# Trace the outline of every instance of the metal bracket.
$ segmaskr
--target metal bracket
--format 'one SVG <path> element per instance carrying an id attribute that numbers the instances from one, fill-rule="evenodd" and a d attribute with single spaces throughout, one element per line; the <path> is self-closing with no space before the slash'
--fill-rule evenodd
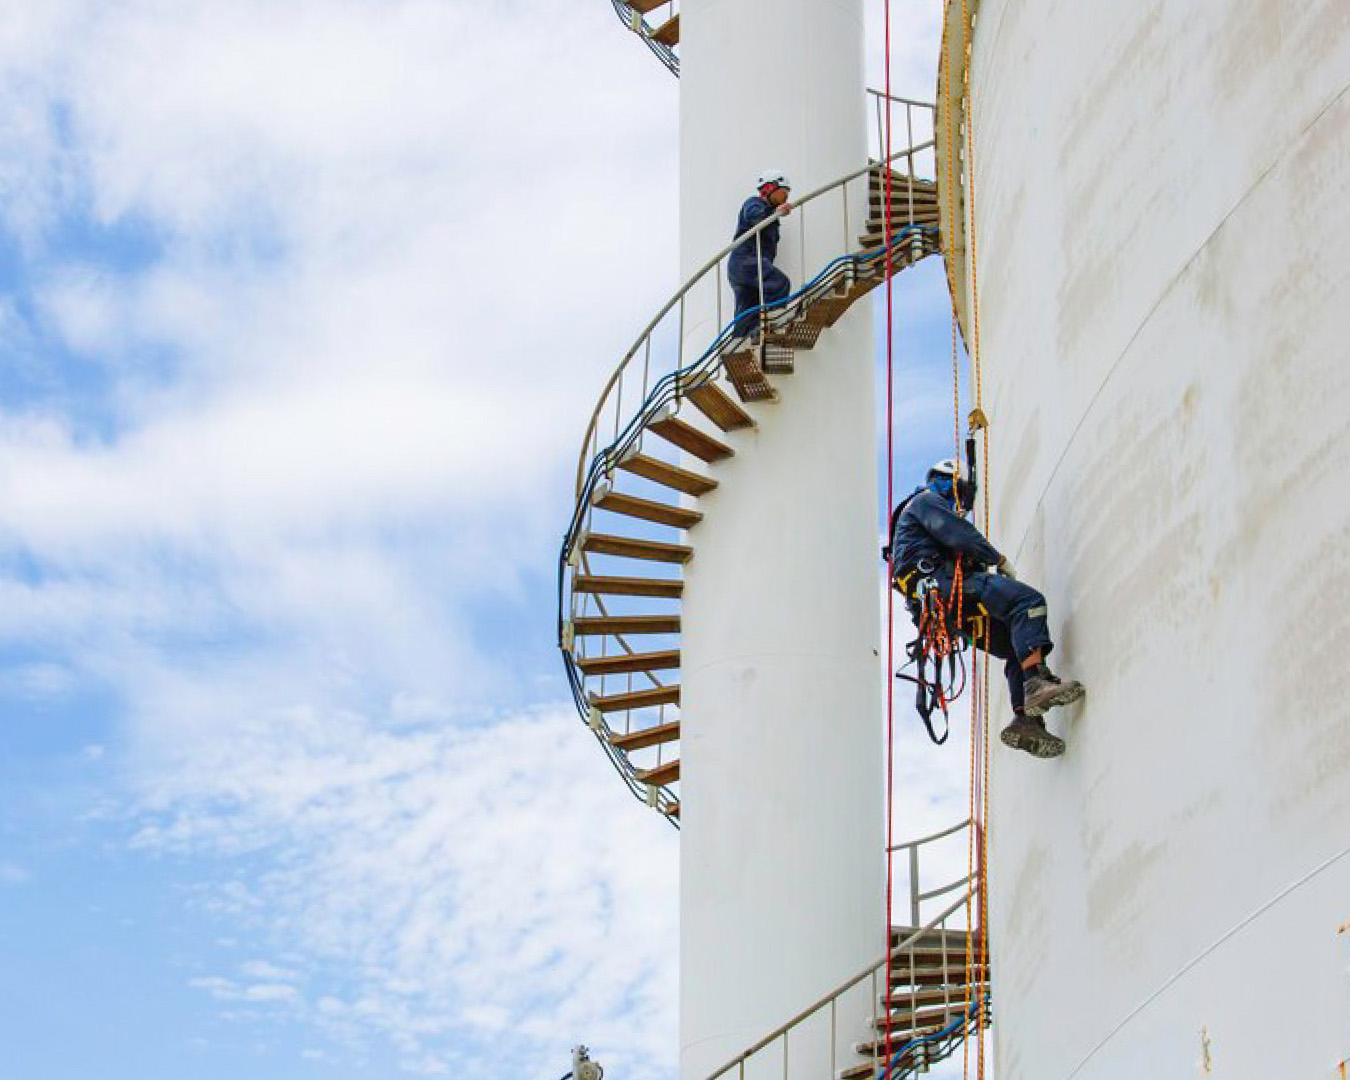
<path id="1" fill-rule="evenodd" d="M 977 407 L 971 410 L 969 417 L 969 430 L 972 432 L 985 429 L 989 426 L 987 418 L 982 409 Z"/>

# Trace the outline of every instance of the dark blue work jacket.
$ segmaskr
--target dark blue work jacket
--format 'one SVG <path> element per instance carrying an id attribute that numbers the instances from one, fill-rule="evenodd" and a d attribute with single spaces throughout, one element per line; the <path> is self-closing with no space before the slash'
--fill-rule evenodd
<path id="1" fill-rule="evenodd" d="M 998 564 L 1002 556 L 983 536 L 977 528 L 958 514 L 952 501 L 928 488 L 920 488 L 909 498 L 896 518 L 890 544 L 892 576 L 900 575 L 921 566 L 932 571 L 950 570 L 958 554 L 980 569 Z"/>
<path id="2" fill-rule="evenodd" d="M 781 229 L 780 224 L 776 221 L 754 237 L 749 238 L 733 249 L 730 260 L 734 264 L 754 264 L 757 253 L 772 262 L 776 259 Z M 769 217 L 775 215 L 775 209 L 767 200 L 759 196 L 753 196 L 744 203 L 739 213 L 734 236 L 739 237 Z"/>

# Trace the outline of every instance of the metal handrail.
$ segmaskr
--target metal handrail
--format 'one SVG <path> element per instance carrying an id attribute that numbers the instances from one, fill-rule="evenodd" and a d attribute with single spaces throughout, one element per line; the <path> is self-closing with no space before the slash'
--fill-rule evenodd
<path id="1" fill-rule="evenodd" d="M 587 449 L 595 435 L 598 421 L 611 392 L 628 367 L 649 340 L 653 332 L 689 293 L 736 248 L 745 242 L 756 237 L 771 225 L 784 221 L 781 215 L 771 215 L 762 222 L 738 236 L 698 269 L 657 313 L 640 334 L 602 389 L 599 400 L 588 424 L 578 465 L 578 493 L 581 487 L 587 458 Z M 901 158 L 911 158 L 935 147 L 935 140 L 931 139 L 896 152 L 881 162 L 872 162 L 843 177 L 814 190 L 791 204 L 794 213 L 809 203 Z"/>
<path id="2" fill-rule="evenodd" d="M 670 407 L 677 408 L 685 393 L 718 377 L 736 320 L 721 327 L 705 350 L 691 363 L 685 365 L 685 305 L 690 293 L 713 276 L 719 324 L 723 301 L 721 265 L 737 246 L 754 239 L 781 217 L 776 214 L 735 238 L 694 273 L 650 321 L 606 381 L 586 428 L 578 461 L 574 510 L 565 535 L 560 558 L 558 635 L 569 682 L 578 709 L 634 796 L 666 812 L 669 820 L 677 800 L 667 785 L 656 788 L 637 778 L 637 771 L 625 754 L 610 745 L 608 720 L 592 711 L 567 635 L 578 594 L 568 591 L 569 572 L 589 572 L 589 558 L 578 547 L 598 486 L 609 479 L 622 459 L 640 443 L 647 424 Z M 916 158 L 935 148 L 933 138 L 892 153 L 883 161 L 871 161 L 843 177 L 810 192 L 793 204 L 801 223 L 803 272 L 805 264 L 805 208 L 832 191 L 842 194 L 843 254 L 831 259 L 820 273 L 783 302 L 762 305 L 743 315 L 766 319 L 770 308 L 796 304 L 798 313 L 835 290 L 837 285 L 864 272 L 875 272 L 901 243 L 912 243 L 926 255 L 936 249 L 936 231 L 909 227 L 892 236 L 889 244 L 859 252 L 850 228 L 849 185 L 864 176 L 907 158 L 909 179 L 917 180 Z M 651 370 L 654 334 L 678 307 L 679 320 L 674 369 L 653 380 Z M 624 424 L 624 383 L 640 354 L 643 358 L 639 403 Z M 613 440 L 601 448 L 599 429 L 613 401 Z M 628 655 L 636 651 L 621 633 L 601 637 L 602 656 L 610 640 Z M 665 684 L 648 670 L 637 675 L 655 688 Z M 598 595 L 587 599 L 602 616 L 608 611 Z M 933 107 L 900 99 L 907 109 Z M 864 214 L 852 223 L 861 227 L 868 217 Z"/>
<path id="3" fill-rule="evenodd" d="M 907 849 L 910 890 L 910 915 L 912 925 L 918 925 L 922 906 L 924 902 L 947 894 L 968 884 L 972 880 L 969 876 L 928 891 L 922 890 L 920 883 L 920 850 L 923 846 L 956 834 L 968 828 L 972 820 L 968 818 L 963 821 L 927 836 L 893 845 L 887 848 L 888 854 Z"/>
<path id="4" fill-rule="evenodd" d="M 654 31 L 643 15 L 623 0 L 612 0 L 613 7 L 626 28 L 638 35 L 671 73 L 678 77 L 680 72 L 680 60 L 671 47 L 655 39 L 653 35 Z"/>
<path id="5" fill-rule="evenodd" d="M 879 959 L 821 997 L 770 1033 L 707 1076 L 704 1080 L 718 1080 L 736 1068 L 743 1079 L 745 1064 L 756 1055 L 781 1040 L 786 1044 L 791 1032 L 827 1007 L 831 1008 L 831 1053 L 833 1058 L 837 1047 L 837 1002 L 845 995 L 870 978 L 875 989 L 875 976 L 890 963 L 894 965 L 896 956 L 915 946 L 924 936 L 938 929 L 953 915 L 964 907 L 973 895 L 973 890 L 968 890 L 965 894 L 923 926 L 915 929 L 908 937 L 893 947 Z M 889 1080 L 898 1080 L 903 1073 L 897 1074 L 889 1071 Z M 888 1008 L 891 995 L 887 986 Z"/>

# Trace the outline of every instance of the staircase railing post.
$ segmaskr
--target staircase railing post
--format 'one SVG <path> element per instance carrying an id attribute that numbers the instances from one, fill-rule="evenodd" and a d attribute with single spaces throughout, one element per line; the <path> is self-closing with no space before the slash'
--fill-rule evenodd
<path id="1" fill-rule="evenodd" d="M 768 332 L 768 313 L 765 304 L 763 273 L 762 238 L 762 231 L 755 234 L 757 255 L 756 264 L 758 283 L 759 314 L 761 327 L 760 343 L 761 347 L 765 344 Z"/>
<path id="2" fill-rule="evenodd" d="M 911 905 L 911 925 L 917 927 L 921 925 L 920 916 L 920 900 L 919 861 L 918 844 L 913 844 L 909 849 L 910 895 Z"/>

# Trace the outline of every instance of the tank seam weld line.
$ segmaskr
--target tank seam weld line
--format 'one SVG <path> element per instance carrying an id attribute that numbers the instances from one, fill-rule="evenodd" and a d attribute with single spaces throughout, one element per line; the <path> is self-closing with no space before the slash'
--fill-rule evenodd
<path id="1" fill-rule="evenodd" d="M 1107 1045 L 1125 1026 L 1174 985 L 1185 975 L 1226 942 L 1272 908 L 1350 854 L 1349 847 L 1329 858 L 1302 877 L 1285 888 L 1264 904 L 1232 927 L 1170 977 L 1120 1021 L 1079 1063 L 1063 1080 L 1069 1080 L 1078 1075 L 1097 1053 Z"/>
<path id="2" fill-rule="evenodd" d="M 1115 375 L 1121 364 L 1161 306 L 1170 296 L 1177 284 L 1184 279 L 1200 256 L 1231 219 L 1277 168 L 1285 162 L 1288 150 L 1301 141 L 1350 91 L 1349 83 L 1330 99 L 1305 126 L 1287 142 L 1275 160 L 1261 173 L 1198 246 L 1179 269 L 1142 319 L 1101 382 L 1066 443 L 1036 503 L 1036 510 L 1040 509 L 1060 469 L 1104 391 Z M 1029 522 L 1014 552 L 1019 558 L 1032 528 Z"/>

